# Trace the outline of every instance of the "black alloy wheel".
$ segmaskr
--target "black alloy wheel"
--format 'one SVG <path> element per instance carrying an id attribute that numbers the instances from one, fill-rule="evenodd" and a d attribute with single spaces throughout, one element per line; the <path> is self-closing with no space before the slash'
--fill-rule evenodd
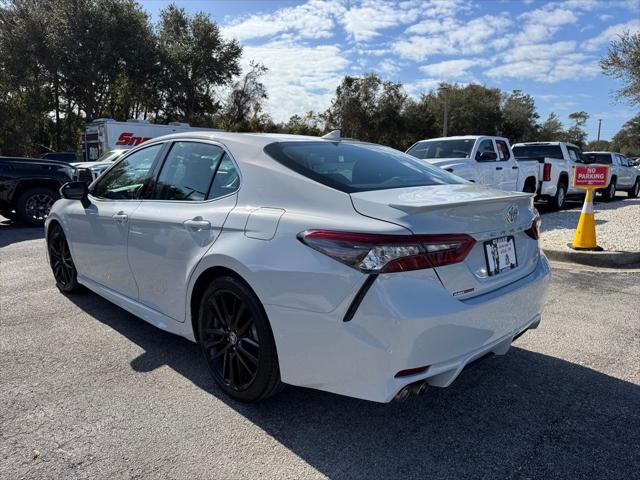
<path id="1" fill-rule="evenodd" d="M 48 250 L 50 262 L 54 277 L 56 281 L 56 285 L 63 293 L 71 293 L 80 291 L 81 287 L 77 281 L 77 273 L 66 238 L 62 229 L 58 224 L 52 227 L 48 237 Z"/>
<path id="2" fill-rule="evenodd" d="M 257 298 L 246 284 L 233 277 L 222 277 L 214 280 L 202 297 L 198 320 L 198 338 L 206 362 L 216 382 L 226 393 L 237 400 L 248 402 L 257 401 L 276 393 L 281 387 L 275 344 L 266 315 Z"/>
<path id="3" fill-rule="evenodd" d="M 19 197 L 16 203 L 16 211 L 20 220 L 31 226 L 42 226 L 47 218 L 54 203 L 59 197 L 55 191 L 48 188 L 34 188 L 26 191 Z"/>

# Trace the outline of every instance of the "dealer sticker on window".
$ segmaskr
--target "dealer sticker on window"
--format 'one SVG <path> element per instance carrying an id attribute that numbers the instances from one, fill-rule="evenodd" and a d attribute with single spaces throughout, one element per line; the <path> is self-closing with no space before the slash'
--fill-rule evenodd
<path id="1" fill-rule="evenodd" d="M 517 267 L 517 261 L 515 245 L 513 236 L 507 236 L 493 239 L 484 243 L 488 274 L 491 276 L 499 274 Z"/>

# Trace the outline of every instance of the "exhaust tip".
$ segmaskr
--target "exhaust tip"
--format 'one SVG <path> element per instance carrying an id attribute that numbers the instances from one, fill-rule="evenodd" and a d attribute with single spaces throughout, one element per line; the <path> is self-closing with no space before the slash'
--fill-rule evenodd
<path id="1" fill-rule="evenodd" d="M 411 393 L 411 386 L 409 385 L 410 386 L 406 386 L 399 391 L 394 398 L 394 401 L 398 401 L 400 402 L 404 401 L 408 398 Z"/>
<path id="2" fill-rule="evenodd" d="M 426 381 L 420 383 L 414 384 L 412 389 L 412 393 L 416 395 L 422 395 L 428 390 L 429 386 L 427 382 Z"/>

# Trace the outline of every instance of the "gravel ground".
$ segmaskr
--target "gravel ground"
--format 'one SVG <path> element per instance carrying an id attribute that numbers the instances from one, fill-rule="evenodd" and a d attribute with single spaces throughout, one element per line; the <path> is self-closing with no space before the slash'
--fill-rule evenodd
<path id="1" fill-rule="evenodd" d="M 597 244 L 607 251 L 627 251 L 640 252 L 640 198 L 632 199 L 627 197 L 625 193 L 618 193 L 615 202 L 596 202 L 594 206 L 596 225 Z M 543 213 L 541 241 L 543 248 L 565 249 L 567 244 L 572 242 L 583 204 L 572 201 L 564 211 Z"/>
<path id="2" fill-rule="evenodd" d="M 457 479 L 608 479 L 639 478 L 640 459 L 640 271 L 595 270 L 556 263 L 549 298 L 541 326 L 518 339 L 507 355 L 490 358 L 466 370 L 449 389 L 433 389 L 404 403 L 379 404 L 293 387 L 259 405 L 249 406 L 230 401 L 214 386 L 193 343 L 156 329 L 92 293 L 67 297 L 58 292 L 46 263 L 42 230 L 16 228 L 0 219 L 0 479 L 104 479 L 146 478 L 235 479 L 408 478 Z"/>

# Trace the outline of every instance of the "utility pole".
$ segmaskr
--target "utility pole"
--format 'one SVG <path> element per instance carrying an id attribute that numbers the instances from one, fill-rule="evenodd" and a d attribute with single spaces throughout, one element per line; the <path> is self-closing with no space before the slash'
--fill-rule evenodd
<path id="1" fill-rule="evenodd" d="M 598 129 L 597 140 L 599 143 L 600 139 L 601 129 L 602 119 L 599 119 L 598 122 L 599 122 Z"/>

